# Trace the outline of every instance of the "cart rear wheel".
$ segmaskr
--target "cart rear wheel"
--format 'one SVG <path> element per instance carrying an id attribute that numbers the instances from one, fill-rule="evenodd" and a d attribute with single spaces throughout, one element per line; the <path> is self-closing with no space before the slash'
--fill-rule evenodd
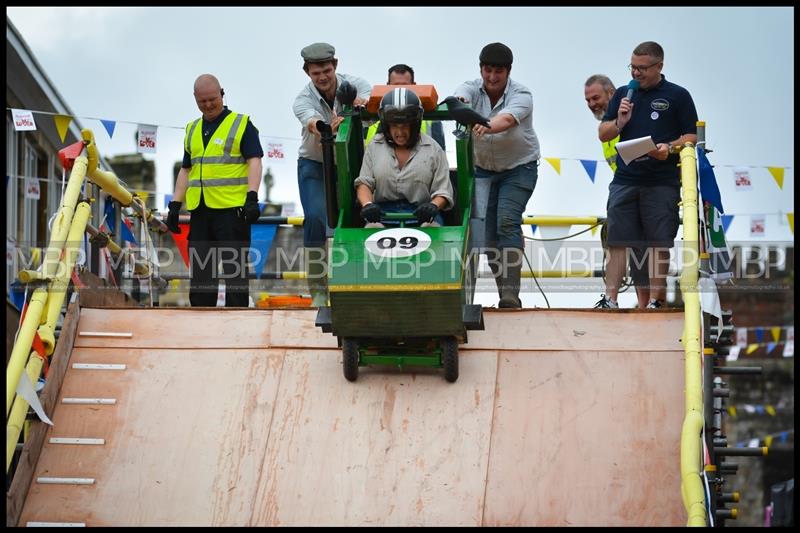
<path id="1" fill-rule="evenodd" d="M 358 344 L 355 340 L 347 338 L 342 339 L 343 367 L 343 373 L 345 378 L 349 381 L 356 381 L 358 376 L 359 356 Z"/>
<path id="2" fill-rule="evenodd" d="M 444 376 L 447 381 L 452 383 L 456 381 L 459 375 L 458 358 L 458 344 L 455 337 L 446 337 L 442 339 L 442 361 L 444 368 Z"/>

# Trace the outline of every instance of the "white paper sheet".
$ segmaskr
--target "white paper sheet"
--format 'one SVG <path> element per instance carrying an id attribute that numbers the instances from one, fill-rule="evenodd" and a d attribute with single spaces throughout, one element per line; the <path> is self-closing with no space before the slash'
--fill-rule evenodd
<path id="1" fill-rule="evenodd" d="M 622 158 L 626 165 L 632 161 L 646 154 L 651 151 L 656 149 L 656 146 L 650 136 L 632 139 L 625 141 L 621 141 L 616 144 L 615 147 L 617 151 Z"/>

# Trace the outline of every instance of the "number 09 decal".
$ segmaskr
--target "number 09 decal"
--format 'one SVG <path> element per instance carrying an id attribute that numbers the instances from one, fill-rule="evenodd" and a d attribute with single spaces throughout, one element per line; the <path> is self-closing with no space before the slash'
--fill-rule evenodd
<path id="1" fill-rule="evenodd" d="M 431 244 L 430 236 L 424 232 L 410 228 L 395 228 L 379 231 L 372 234 L 365 242 L 365 247 L 368 252 L 379 257 L 390 258 L 408 257 L 419 254 L 429 248 Z"/>

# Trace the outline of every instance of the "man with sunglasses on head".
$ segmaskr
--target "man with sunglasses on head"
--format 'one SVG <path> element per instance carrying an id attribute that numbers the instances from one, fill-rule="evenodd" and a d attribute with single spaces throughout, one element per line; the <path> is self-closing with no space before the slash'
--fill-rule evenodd
<path id="1" fill-rule="evenodd" d="M 619 156 L 616 162 L 617 168 L 609 188 L 607 216 L 609 257 L 606 267 L 606 293 L 594 307 L 612 310 L 618 307 L 616 299 L 625 269 L 627 248 L 640 246 L 647 249 L 650 266 L 650 299 L 647 308 L 663 308 L 666 292 L 666 277 L 669 265 L 669 250 L 673 247 L 679 224 L 678 207 L 680 200 L 680 174 L 678 166 L 679 158 L 675 150 L 687 142 L 696 143 L 697 112 L 692 97 L 686 89 L 668 81 L 662 74 L 664 51 L 658 43 L 648 41 L 640 44 L 634 49 L 629 67 L 633 79 L 639 82 L 639 91 L 632 91 L 626 86 L 617 88 L 599 127 L 599 139 L 605 143 L 619 135 L 621 141 L 650 136 L 656 145 L 655 149 L 627 164 Z"/>

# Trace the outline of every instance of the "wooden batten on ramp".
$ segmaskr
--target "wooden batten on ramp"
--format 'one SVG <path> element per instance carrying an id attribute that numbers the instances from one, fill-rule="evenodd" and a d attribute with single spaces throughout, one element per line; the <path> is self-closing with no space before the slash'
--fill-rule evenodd
<path id="1" fill-rule="evenodd" d="M 83 309 L 60 393 L 19 522 L 68 522 L 92 525 L 684 525 L 687 519 L 680 498 L 679 443 L 683 412 L 683 314 L 671 312 L 621 312 L 561 310 L 486 311 L 486 331 L 469 333 L 469 343 L 460 348 L 460 378 L 450 385 L 437 370 L 362 369 L 355 384 L 343 379 L 337 339 L 314 328 L 315 310 Z M 42 477 L 94 479 L 92 484 L 70 485 L 36 483 Z M 105 439 L 102 445 L 52 444 L 51 437 Z M 114 404 L 66 404 L 64 398 L 114 398 Z M 118 365 L 114 369 L 74 369 L 74 363 Z M 85 335 L 94 332 L 132 333 L 126 336 Z"/>

